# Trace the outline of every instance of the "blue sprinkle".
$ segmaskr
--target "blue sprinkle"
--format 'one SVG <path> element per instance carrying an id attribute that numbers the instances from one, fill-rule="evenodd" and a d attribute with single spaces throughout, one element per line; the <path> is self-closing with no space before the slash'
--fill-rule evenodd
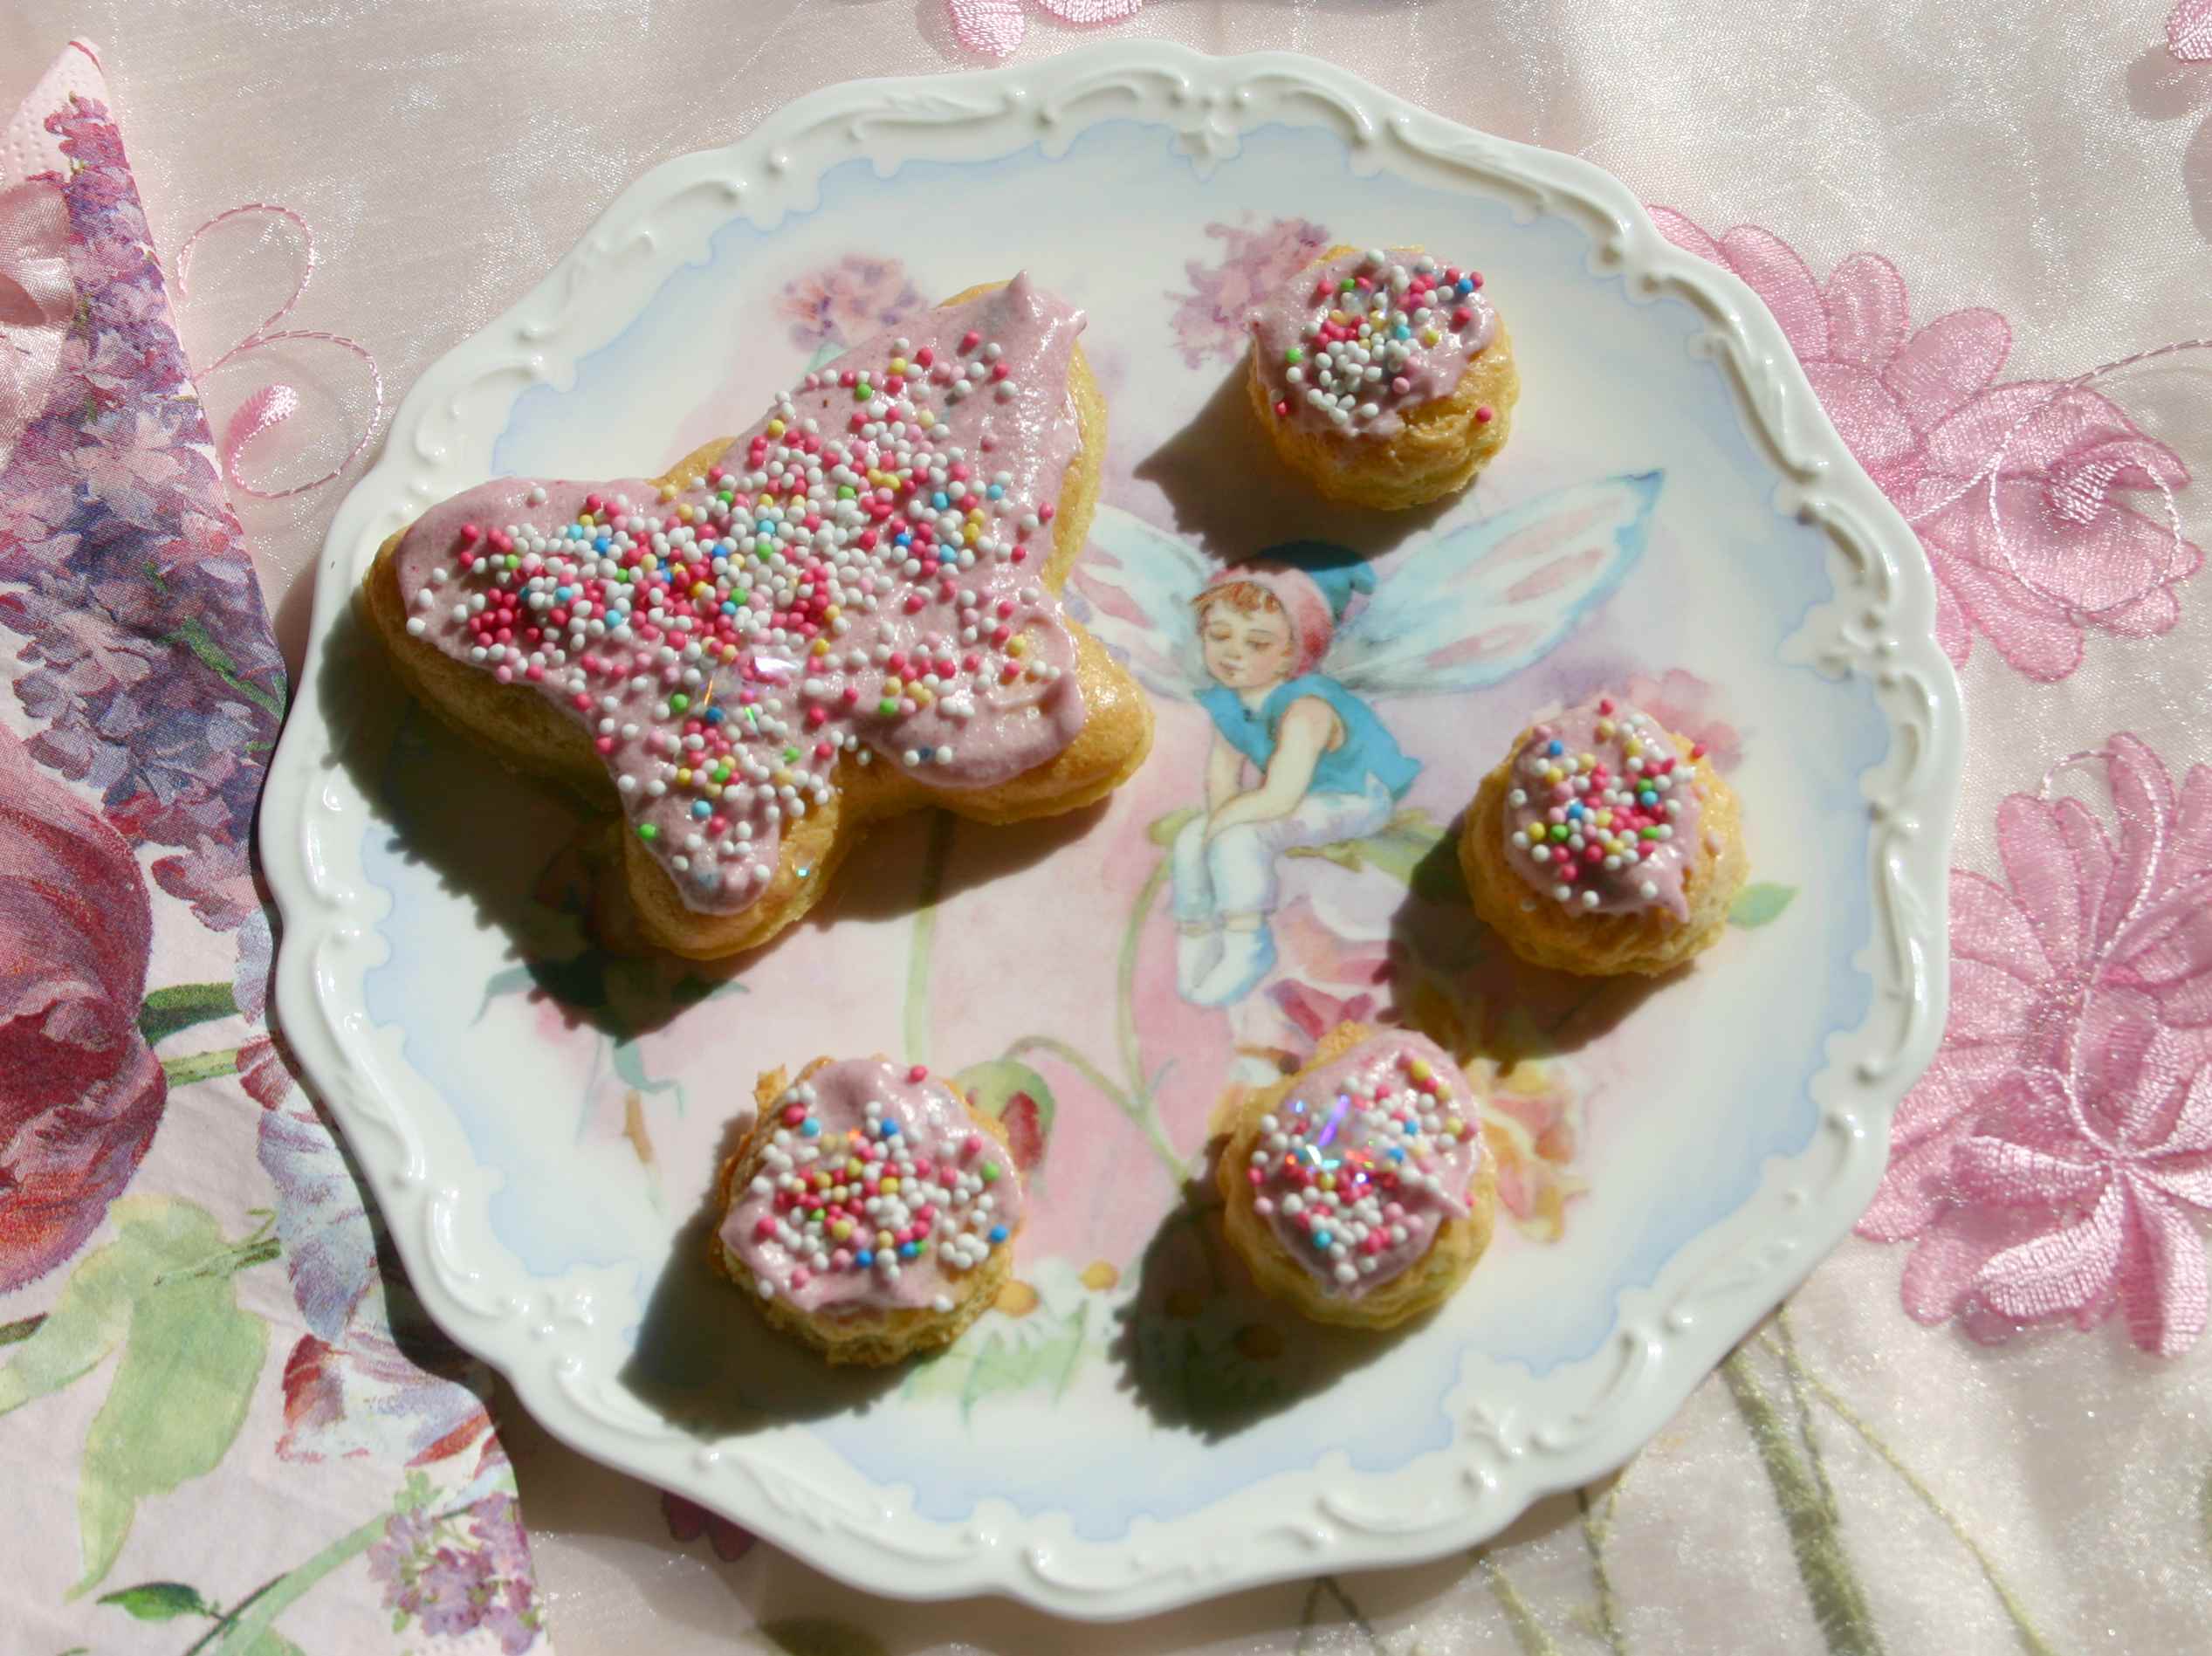
<path id="1" fill-rule="evenodd" d="M 803 1136 L 811 1138 L 818 1136 L 822 1129 L 818 1119 L 809 1117 L 801 1123 L 800 1130 Z"/>
<path id="2" fill-rule="evenodd" d="M 1570 819 L 1578 820 L 1585 814 L 1584 808 L 1579 802 L 1570 804 L 1567 810 L 1567 814 Z"/>
<path id="3" fill-rule="evenodd" d="M 1003 485 L 993 483 L 986 491 L 986 498 L 996 500 L 1003 498 L 1005 492 Z"/>
<path id="4" fill-rule="evenodd" d="M 1393 329 L 1393 336 L 1399 340 L 1406 340 L 1411 338 L 1411 328 L 1404 324 L 1399 324 Z"/>
<path id="5" fill-rule="evenodd" d="M 866 1268 L 871 1267 L 874 1261 L 874 1251 L 868 1249 L 862 1249 L 855 1256 L 855 1262 L 860 1268 Z"/>
<path id="6" fill-rule="evenodd" d="M 1549 756 L 1556 757 L 1563 754 L 1563 745 L 1561 741 L 1555 739 L 1548 744 L 1546 751 Z"/>
<path id="7" fill-rule="evenodd" d="M 724 722 L 726 717 L 725 710 L 718 706 L 713 706 L 707 709 L 704 716 L 706 721 L 711 725 L 719 725 Z M 734 607 L 725 605 L 725 611 Z"/>
<path id="8" fill-rule="evenodd" d="M 569 600 L 573 594 L 573 588 L 564 585 L 556 588 L 554 594 L 555 601 L 564 602 Z"/>
<path id="9" fill-rule="evenodd" d="M 1394 1161 L 1402 1162 L 1405 1159 L 1406 1152 L 1403 1147 L 1394 1147 L 1390 1148 L 1389 1154 Z"/>
<path id="10" fill-rule="evenodd" d="M 1316 1250 L 1324 1250 L 1330 1247 L 1334 1240 L 1332 1233 L 1325 1230 L 1316 1230 L 1311 1233 L 1312 1242 Z"/>
<path id="11" fill-rule="evenodd" d="M 988 1233 L 988 1240 L 994 1245 L 1003 1243 L 1007 1240 L 1008 1233 L 1004 1225 L 994 1225 Z"/>
<path id="12" fill-rule="evenodd" d="M 900 1130 L 897 1123 L 894 1121 L 887 1119 L 882 1123 L 883 1136 L 887 1137 L 898 1136 Z"/>
<path id="13" fill-rule="evenodd" d="M 1648 807 L 1656 805 L 1658 798 L 1656 792 L 1646 790 L 1638 795 L 1639 804 Z"/>
<path id="14" fill-rule="evenodd" d="M 1398 1123 L 1400 1133 L 1410 1135 L 1416 1130 L 1414 1123 L 1410 1118 Z"/>
<path id="15" fill-rule="evenodd" d="M 910 1260 L 917 1256 L 919 1250 L 917 1244 L 910 1241 L 899 1245 L 897 1251 L 902 1259 Z"/>
<path id="16" fill-rule="evenodd" d="M 593 544 L 595 550 L 602 553 L 610 550 L 613 545 L 611 538 L 601 535 L 594 540 Z"/>
<path id="17" fill-rule="evenodd" d="M 940 511 L 946 509 L 950 504 L 949 497 L 944 491 L 934 491 L 931 497 L 931 505 Z"/>
<path id="18" fill-rule="evenodd" d="M 702 800 L 693 801 L 690 809 L 690 814 L 695 819 L 704 820 L 711 814 L 711 807 L 706 801 Z"/>
<path id="19" fill-rule="evenodd" d="M 1473 293 L 1474 286 L 1472 279 L 1463 276 L 1456 285 L 1458 293 L 1463 295 Z"/>
<path id="20" fill-rule="evenodd" d="M 902 547 L 911 546 L 913 538 L 910 532 L 903 532 L 894 539 L 894 545 Z"/>

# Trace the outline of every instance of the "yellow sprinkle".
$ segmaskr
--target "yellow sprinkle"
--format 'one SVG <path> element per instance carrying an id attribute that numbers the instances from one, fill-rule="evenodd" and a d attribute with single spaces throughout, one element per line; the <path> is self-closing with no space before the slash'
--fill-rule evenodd
<path id="1" fill-rule="evenodd" d="M 890 373 L 896 374 L 903 374 L 909 367 L 907 361 L 903 357 L 895 356 L 890 361 L 889 367 Z"/>
<path id="2" fill-rule="evenodd" d="M 896 1192 L 899 1186 L 899 1181 L 896 1176 L 886 1176 L 881 1182 L 881 1188 L 885 1194 Z"/>
<path id="3" fill-rule="evenodd" d="M 852 1222 L 848 1220 L 841 1218 L 834 1221 L 829 1227 L 833 1238 L 842 1241 L 849 1237 L 853 1228 Z"/>
<path id="4" fill-rule="evenodd" d="M 786 433 L 787 428 L 784 422 L 780 417 L 770 420 L 766 429 L 766 435 L 772 437 L 780 437 Z"/>
<path id="5" fill-rule="evenodd" d="M 704 599 L 711 595 L 714 590 L 711 583 L 702 581 L 695 583 L 690 591 L 690 595 L 696 600 Z"/>
<path id="6" fill-rule="evenodd" d="M 1027 643 L 1025 637 L 1017 636 L 1010 641 L 1006 648 L 1009 656 L 1019 656 L 1025 655 L 1027 650 Z"/>
<path id="7" fill-rule="evenodd" d="M 863 1165 L 857 1158 L 848 1158 L 845 1171 L 848 1177 L 858 1178 L 863 1172 Z"/>
<path id="8" fill-rule="evenodd" d="M 824 618 L 826 622 L 834 622 L 841 617 L 842 608 L 835 603 L 825 607 Z M 816 648 L 819 652 L 827 652 L 827 641 L 816 640 Z"/>
<path id="9" fill-rule="evenodd" d="M 674 499 L 677 492 L 674 485 L 670 484 L 663 484 L 658 490 L 658 498 L 661 502 L 665 503 Z"/>
<path id="10" fill-rule="evenodd" d="M 876 1245 L 879 1248 L 890 1248 L 896 1244 L 892 1233 L 886 1229 L 877 1232 Z"/>
<path id="11" fill-rule="evenodd" d="M 1317 1183 L 1322 1190 L 1334 1190 L 1336 1182 L 1333 1173 L 1325 1172 L 1319 1176 Z"/>
<path id="12" fill-rule="evenodd" d="M 776 787 L 790 786 L 793 780 L 793 773 L 786 767 L 778 767 L 773 773 L 772 780 Z"/>
<path id="13" fill-rule="evenodd" d="M 922 409 L 917 416 L 917 423 L 925 429 L 932 428 L 937 422 L 934 415 L 931 410 Z"/>
<path id="14" fill-rule="evenodd" d="M 917 705 L 924 707 L 930 705 L 934 699 L 933 693 L 926 687 L 918 685 L 911 688 L 909 694 Z"/>
<path id="15" fill-rule="evenodd" d="M 689 787 L 692 780 L 693 773 L 688 768 L 679 768 L 676 773 L 676 782 L 678 787 Z"/>
<path id="16" fill-rule="evenodd" d="M 828 655 L 829 648 L 827 639 L 818 638 L 813 642 L 810 649 L 810 655 L 818 657 Z"/>

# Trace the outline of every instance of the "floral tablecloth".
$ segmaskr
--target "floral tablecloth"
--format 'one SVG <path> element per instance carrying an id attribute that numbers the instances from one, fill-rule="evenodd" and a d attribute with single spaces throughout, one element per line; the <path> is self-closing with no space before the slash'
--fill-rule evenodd
<path id="1" fill-rule="evenodd" d="M 451 1650 L 1199 1651 L 2174 1650 L 2201 1647 L 2212 1570 L 2212 1408 L 2203 1218 L 2212 1201 L 2212 608 L 2197 587 L 2205 514 L 2191 477 L 2212 457 L 2205 277 L 2212 241 L 2212 4 L 1581 5 L 1350 6 L 1326 0 L 838 0 L 535 9 L 244 0 L 180 10 L 33 0 L 0 13 L 0 111 L 31 100 L 0 138 L 0 1652 Z M 629 179 L 833 79 L 1050 53 L 1086 38 L 1075 18 L 1227 52 L 1282 46 L 1319 53 L 1453 117 L 1595 159 L 1652 201 L 1670 237 L 1738 271 L 1772 306 L 1851 446 L 1920 533 L 1972 722 L 1953 896 L 1954 1007 L 1940 1059 L 1900 1114 L 1889 1178 L 1858 1230 L 1620 1477 L 1543 1505 L 1472 1556 L 1252 1591 L 1131 1628 L 1068 1629 L 997 1602 L 904 1608 L 835 1587 L 730 1526 L 561 1450 L 422 1321 L 317 1106 L 294 1085 L 264 1012 L 271 931 L 246 854 L 254 799 L 306 626 L 306 570 L 382 397 L 525 290 Z M 1163 313 L 1202 319 L 1302 250 L 1295 222 L 1229 238 Z"/>

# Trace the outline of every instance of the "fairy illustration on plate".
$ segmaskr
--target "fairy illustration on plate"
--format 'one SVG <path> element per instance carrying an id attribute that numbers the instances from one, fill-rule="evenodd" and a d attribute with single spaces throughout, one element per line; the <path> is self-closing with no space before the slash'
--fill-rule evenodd
<path id="1" fill-rule="evenodd" d="M 1197 704 L 1213 726 L 1197 810 L 1175 835 L 1171 855 L 1178 993 L 1192 1004 L 1227 1008 L 1253 993 L 1277 963 L 1272 920 L 1282 899 L 1281 860 L 1294 851 L 1362 840 L 1387 828 L 1425 761 L 1401 742 L 1382 704 L 1398 697 L 1461 694 L 1496 684 L 1543 658 L 1614 591 L 1641 554 L 1663 476 L 1646 471 L 1570 487 L 1425 539 L 1382 575 L 1351 548 L 1315 539 L 1267 546 L 1250 558 L 1224 564 L 1124 510 L 1102 505 L 1075 582 L 1092 609 L 1087 622 L 1155 693 Z M 1474 738 L 1487 750 L 1512 734 Z"/>

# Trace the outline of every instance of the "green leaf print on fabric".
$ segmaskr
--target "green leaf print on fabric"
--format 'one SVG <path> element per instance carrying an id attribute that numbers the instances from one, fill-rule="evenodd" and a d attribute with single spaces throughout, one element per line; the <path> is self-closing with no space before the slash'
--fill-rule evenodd
<path id="1" fill-rule="evenodd" d="M 137 1020 L 141 1034 L 149 1045 L 157 1045 L 167 1036 L 200 1023 L 237 1014 L 231 983 L 212 981 L 177 985 L 154 990 L 146 995 Z"/>
<path id="2" fill-rule="evenodd" d="M 120 1607 L 139 1620 L 155 1622 L 169 1620 L 182 1615 L 211 1615 L 216 1613 L 196 1590 L 187 1584 L 175 1582 L 148 1582 L 103 1595 L 96 1601 L 99 1604 Z"/>
<path id="3" fill-rule="evenodd" d="M 113 1204 L 115 1238 L 81 1259 L 70 1275 L 57 1302 L 0 1371 L 0 1415 L 71 1384 L 90 1371 L 125 1340 L 136 1302 L 168 1272 L 198 1266 L 227 1252 L 228 1247 L 214 1218 L 194 1204 L 161 1196 L 126 1196 Z"/>
<path id="4" fill-rule="evenodd" d="M 81 1594 L 105 1577 L 125 1543 L 141 1498 L 167 1493 L 216 1467 L 236 1439 L 266 1353 L 268 1330 L 260 1319 L 238 1306 L 235 1284 L 227 1274 L 172 1274 L 158 1281 L 136 1301 L 113 1386 L 89 1429 L 79 1471 L 79 1508 L 85 1573 L 69 1596 Z"/>

